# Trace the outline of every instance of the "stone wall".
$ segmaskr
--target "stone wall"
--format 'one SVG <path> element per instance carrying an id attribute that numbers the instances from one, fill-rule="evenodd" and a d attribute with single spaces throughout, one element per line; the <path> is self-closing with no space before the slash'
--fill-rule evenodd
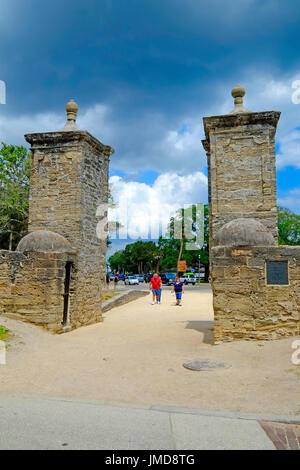
<path id="1" fill-rule="evenodd" d="M 300 247 L 281 246 L 257 247 L 220 247 L 213 248 L 212 253 L 213 290 L 214 298 L 215 326 L 215 341 L 229 341 L 237 339 L 262 340 L 276 339 L 287 336 L 300 334 Z M 287 260 L 289 265 L 289 285 L 267 285 L 266 276 L 266 260 L 273 261 Z"/>
<path id="2" fill-rule="evenodd" d="M 275 143 L 275 134 L 280 112 L 271 111 L 262 113 L 249 113 L 234 115 L 216 116 L 204 118 L 204 125 L 207 139 L 202 143 L 207 153 L 208 163 L 210 218 L 210 234 L 212 247 L 214 234 L 220 227 L 234 219 L 247 217 L 257 219 L 266 225 L 271 231 L 276 241 L 278 237 L 277 220 Z"/>
<path id="3" fill-rule="evenodd" d="M 104 145 L 85 131 L 68 131 L 25 135 L 26 140 L 31 143 L 32 159 L 30 191 L 29 232 L 44 229 L 54 231 L 64 236 L 76 250 L 78 254 L 76 268 L 77 276 L 72 305 L 70 312 L 70 322 L 73 328 L 101 320 L 101 291 L 104 279 L 106 244 L 106 239 L 97 239 L 96 228 L 99 220 L 96 216 L 97 207 L 103 203 L 107 203 L 108 193 L 108 173 L 109 157 L 113 152 L 112 148 Z"/>
<path id="4" fill-rule="evenodd" d="M 37 324 L 58 333 L 63 331 L 63 316 L 65 283 L 65 267 L 67 262 L 71 262 L 76 263 L 76 258 L 67 254 L 61 253 L 41 253 L 37 252 L 24 254 L 19 252 L 15 252 L 0 250 L 0 314 L 13 318 Z M 76 283 L 76 273 L 73 273 L 70 285 L 71 303 L 72 305 L 72 294 L 73 288 Z"/>

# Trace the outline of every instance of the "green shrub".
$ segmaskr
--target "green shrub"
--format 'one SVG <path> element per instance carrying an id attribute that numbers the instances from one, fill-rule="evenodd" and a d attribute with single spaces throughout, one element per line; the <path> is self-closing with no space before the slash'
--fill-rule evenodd
<path id="1" fill-rule="evenodd" d="M 4 340 L 8 334 L 9 332 L 9 330 L 3 326 L 1 324 L 0 326 L 0 340 Z"/>

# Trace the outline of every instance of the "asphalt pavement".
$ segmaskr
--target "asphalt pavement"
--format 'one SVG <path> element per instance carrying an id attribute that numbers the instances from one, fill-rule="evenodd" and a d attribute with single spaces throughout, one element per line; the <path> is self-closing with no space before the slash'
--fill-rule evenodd
<path id="1" fill-rule="evenodd" d="M 149 283 L 140 283 L 137 285 L 125 285 L 123 281 L 119 281 L 116 289 L 117 291 L 126 290 L 149 290 Z M 211 292 L 211 286 L 208 284 L 198 284 L 194 286 L 192 285 L 185 285 L 184 288 L 187 291 Z M 172 288 L 171 286 L 163 285 L 163 290 L 171 290 Z M 112 281 L 110 284 L 110 290 L 114 291 L 114 286 Z M 107 290 L 106 286 L 105 285 L 105 290 Z"/>

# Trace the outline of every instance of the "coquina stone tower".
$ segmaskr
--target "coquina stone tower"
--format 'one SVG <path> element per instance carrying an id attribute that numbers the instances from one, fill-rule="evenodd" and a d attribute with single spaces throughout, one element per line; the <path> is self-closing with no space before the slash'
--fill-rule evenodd
<path id="1" fill-rule="evenodd" d="M 71 245 L 77 254 L 76 261 L 69 268 L 65 282 L 65 293 L 69 298 L 67 310 L 64 314 L 64 328 L 69 329 L 101 320 L 101 288 L 103 283 L 105 266 L 106 238 L 98 238 L 96 228 L 100 218 L 96 216 L 98 206 L 107 203 L 108 195 L 108 174 L 109 158 L 114 151 L 111 147 L 104 145 L 98 140 L 86 131 L 82 131 L 77 128 L 76 119 L 78 108 L 77 104 L 72 100 L 66 105 L 67 117 L 67 123 L 61 131 L 42 133 L 28 134 L 24 137 L 31 145 L 32 158 L 30 188 L 29 219 L 29 233 L 36 233 L 43 231 L 54 232 L 64 237 Z"/>
<path id="2" fill-rule="evenodd" d="M 203 118 L 206 138 L 203 144 L 207 153 L 209 174 L 210 233 L 212 240 L 216 231 L 227 222 L 242 217 L 254 218 L 260 220 L 272 233 L 276 241 L 278 237 L 277 220 L 275 140 L 275 135 L 280 113 L 275 111 L 265 112 L 251 112 L 243 107 L 244 88 L 239 85 L 232 90 L 232 95 L 235 100 L 235 108 L 230 114 Z"/>
<path id="3" fill-rule="evenodd" d="M 244 108 L 243 99 L 246 90 L 238 84 L 232 91 L 235 102 L 234 110 L 230 114 L 203 118 L 206 138 L 203 142 L 208 160 L 210 221 L 210 268 L 212 280 L 214 313 L 215 317 L 215 341 L 230 341 L 236 339 L 250 339 L 267 340 L 300 333 L 300 247 L 278 246 L 278 225 L 276 191 L 276 174 L 275 135 L 280 113 L 276 111 L 252 112 Z"/>

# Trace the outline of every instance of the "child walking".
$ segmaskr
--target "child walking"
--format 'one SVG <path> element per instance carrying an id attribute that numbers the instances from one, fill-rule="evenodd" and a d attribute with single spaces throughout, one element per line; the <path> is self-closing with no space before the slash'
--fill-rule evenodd
<path id="1" fill-rule="evenodd" d="M 181 282 L 179 277 L 177 276 L 173 285 L 171 293 L 174 293 L 175 291 L 176 299 L 176 306 L 182 306 L 181 301 L 182 303 L 182 296 L 184 293 L 184 284 Z"/>

